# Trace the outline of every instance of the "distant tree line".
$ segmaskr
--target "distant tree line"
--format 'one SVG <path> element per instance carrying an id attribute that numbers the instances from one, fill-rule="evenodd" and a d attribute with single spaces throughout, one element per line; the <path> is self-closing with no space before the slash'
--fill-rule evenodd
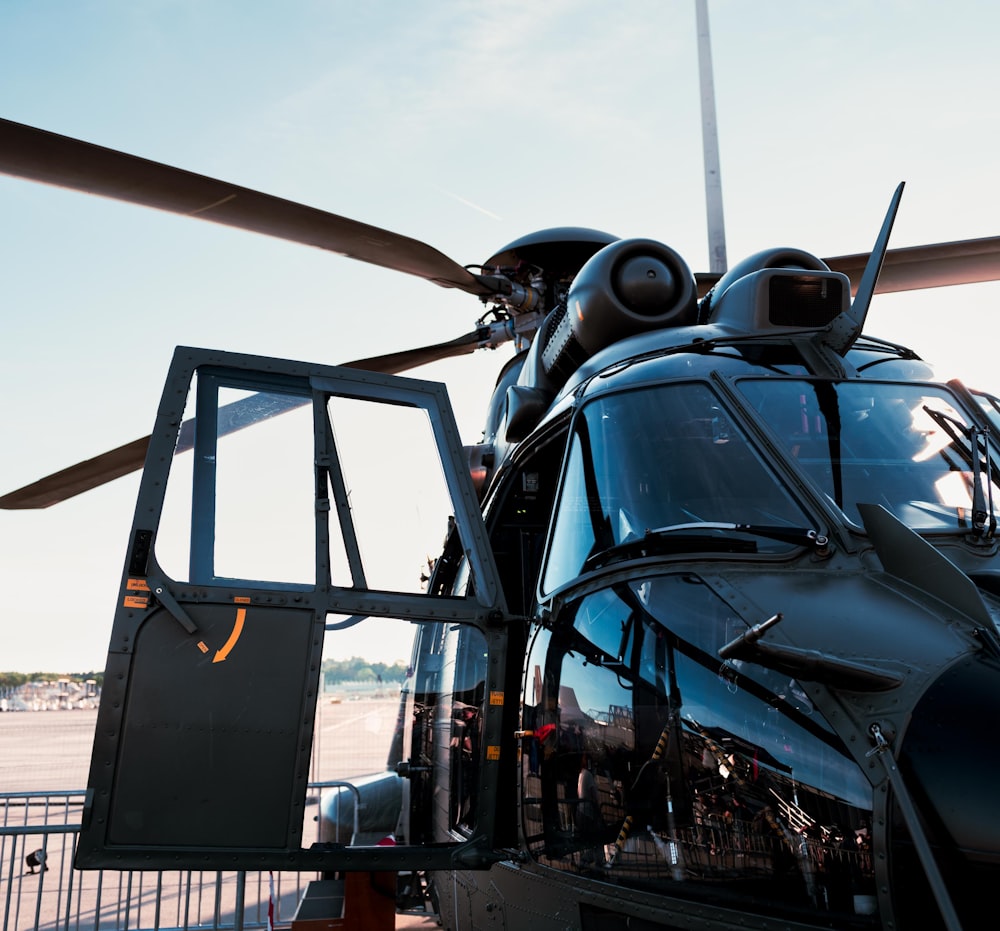
<path id="1" fill-rule="evenodd" d="M 370 681 L 388 683 L 399 683 L 405 678 L 408 666 L 399 662 L 390 665 L 378 662 L 372 662 L 359 657 L 353 657 L 347 660 L 324 660 L 321 667 L 324 681 L 327 686 L 345 682 Z"/>
<path id="2" fill-rule="evenodd" d="M 4 672 L 0 670 L 0 687 L 15 688 L 31 682 L 55 682 L 61 679 L 68 679 L 74 682 L 83 683 L 88 680 L 94 680 L 99 688 L 103 686 L 103 672 L 63 673 L 38 672 L 26 673 L 10 671 Z"/>

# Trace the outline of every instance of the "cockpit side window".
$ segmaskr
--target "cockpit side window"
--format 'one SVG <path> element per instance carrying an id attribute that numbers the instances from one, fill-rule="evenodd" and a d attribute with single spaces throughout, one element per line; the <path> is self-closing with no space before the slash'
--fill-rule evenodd
<path id="1" fill-rule="evenodd" d="M 626 886 L 825 927 L 878 927 L 871 843 L 873 790 L 854 760 L 795 679 L 748 665 L 720 665 L 716 646 L 744 624 L 721 598 L 696 576 L 673 574 L 623 582 L 577 599 L 558 612 L 551 629 L 539 631 L 530 653 L 524 700 L 524 730 L 532 736 L 522 756 L 523 829 L 533 856 L 550 867 Z"/>
<path id="2" fill-rule="evenodd" d="M 564 429 L 518 464 L 513 475 L 508 481 L 505 497 L 491 516 L 489 522 L 491 543 L 508 607 L 511 612 L 529 617 L 533 611 L 537 580 L 549 524 L 559 470 L 564 453 L 566 433 Z"/>

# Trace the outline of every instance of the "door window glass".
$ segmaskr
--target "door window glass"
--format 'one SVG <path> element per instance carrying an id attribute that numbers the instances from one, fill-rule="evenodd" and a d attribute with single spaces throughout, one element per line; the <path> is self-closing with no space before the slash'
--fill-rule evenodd
<path id="1" fill-rule="evenodd" d="M 193 393 L 190 414 L 196 414 L 196 396 L 201 398 L 203 417 L 192 416 L 184 423 L 175 451 L 156 543 L 157 560 L 171 578 L 205 584 L 218 580 L 235 579 L 312 585 L 316 572 L 314 532 L 313 423 L 309 396 L 276 390 L 251 391 L 222 384 L 212 377 L 200 378 Z M 199 419 L 209 423 L 209 429 L 198 430 Z"/>

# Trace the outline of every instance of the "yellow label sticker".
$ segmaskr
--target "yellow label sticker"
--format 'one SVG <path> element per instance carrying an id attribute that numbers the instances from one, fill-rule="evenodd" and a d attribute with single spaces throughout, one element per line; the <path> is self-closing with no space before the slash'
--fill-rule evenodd
<path id="1" fill-rule="evenodd" d="M 504 691 L 490 691 L 490 704 L 502 706 L 504 703 Z"/>
<path id="2" fill-rule="evenodd" d="M 496 745 L 487 745 L 486 756 L 487 760 L 495 761 L 500 759 L 500 747 Z"/>
<path id="3" fill-rule="evenodd" d="M 144 609 L 148 607 L 149 602 L 149 598 L 144 596 L 135 596 L 125 595 L 123 602 L 123 607 L 130 608 Z"/>
<path id="4" fill-rule="evenodd" d="M 145 579 L 137 578 L 128 578 L 126 584 L 126 589 L 130 591 L 143 591 L 147 592 L 150 590 L 148 584 Z"/>

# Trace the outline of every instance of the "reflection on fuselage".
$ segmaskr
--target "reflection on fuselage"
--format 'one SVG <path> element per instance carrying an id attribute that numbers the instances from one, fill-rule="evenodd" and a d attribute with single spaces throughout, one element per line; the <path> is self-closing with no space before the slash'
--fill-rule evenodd
<path id="1" fill-rule="evenodd" d="M 617 883 L 771 914 L 849 916 L 852 922 L 875 921 L 875 888 L 870 842 L 872 807 L 870 788 L 829 728 L 789 690 L 787 698 L 731 669 L 707 668 L 705 644 L 685 642 L 650 616 L 639 618 L 639 602 L 627 594 L 640 588 L 629 582 L 617 615 L 609 609 L 607 592 L 587 597 L 602 600 L 601 616 L 613 624 L 623 645 L 618 657 L 607 654 L 567 624 L 588 614 L 585 598 L 566 609 L 567 625 L 538 633 L 530 657 L 539 670 L 533 704 L 526 704 L 522 716 L 534 736 L 521 756 L 524 828 L 533 855 L 543 864 Z M 654 583 L 672 590 L 675 609 L 683 592 L 701 616 L 702 641 L 709 636 L 712 595 L 683 581 L 664 578 Z M 719 601 L 716 619 L 725 628 L 725 608 Z"/>

